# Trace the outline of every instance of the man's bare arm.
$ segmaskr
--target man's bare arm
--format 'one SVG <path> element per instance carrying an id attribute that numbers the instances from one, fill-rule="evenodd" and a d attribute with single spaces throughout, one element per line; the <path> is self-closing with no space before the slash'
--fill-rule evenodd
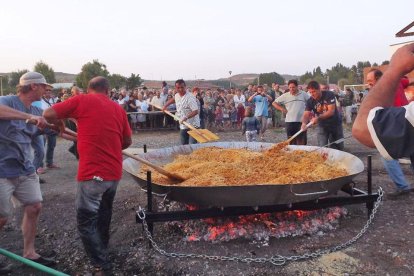
<path id="1" fill-rule="evenodd" d="M 399 48 L 392 57 L 389 67 L 384 73 L 384 74 L 370 91 L 361 104 L 354 124 L 352 130 L 353 136 L 363 144 L 370 147 L 375 147 L 374 143 L 369 132 L 367 121 L 368 115 L 371 109 L 377 107 L 390 107 L 394 101 L 395 93 L 401 77 L 410 72 L 414 69 L 414 43 Z"/>
<path id="2" fill-rule="evenodd" d="M 163 111 L 167 110 L 167 107 L 172 104 L 175 103 L 175 99 L 173 98 L 170 99 L 166 102 L 162 108 L 162 112 Z"/>
<path id="3" fill-rule="evenodd" d="M 256 92 L 254 94 L 249 97 L 247 101 L 250 102 L 252 102 L 253 98 L 257 95 L 259 94 Z"/>
<path id="4" fill-rule="evenodd" d="M 285 108 L 279 104 L 275 102 L 273 102 L 272 105 L 273 107 L 280 111 L 284 113 L 287 113 L 288 112 L 286 108 Z"/>
<path id="5" fill-rule="evenodd" d="M 124 136 L 123 138 L 122 145 L 122 149 L 125 149 L 129 147 L 132 143 L 132 141 L 131 136 Z"/>
<path id="6" fill-rule="evenodd" d="M 8 106 L 0 104 L 0 119 L 7 120 L 29 120 L 36 121 L 36 126 L 37 126 L 42 129 L 46 127 L 47 123 L 47 122 L 43 117 L 34 115 L 29 113 L 22 112 L 14 109 Z"/>

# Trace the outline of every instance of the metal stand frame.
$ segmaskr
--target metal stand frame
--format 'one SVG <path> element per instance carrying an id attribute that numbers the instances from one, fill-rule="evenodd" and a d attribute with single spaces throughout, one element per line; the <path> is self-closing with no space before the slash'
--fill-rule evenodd
<path id="1" fill-rule="evenodd" d="M 147 222 L 150 233 L 153 234 L 154 222 L 161 222 L 181 220 L 199 219 L 221 217 L 225 217 L 256 214 L 267 213 L 280 212 L 298 210 L 313 210 L 336 206 L 340 206 L 365 203 L 368 211 L 368 217 L 372 212 L 375 202 L 379 196 L 378 193 L 372 193 L 372 155 L 367 156 L 367 192 L 356 188 L 351 184 L 344 186 L 341 190 L 350 196 L 337 196 L 324 198 L 320 198 L 315 200 L 287 204 L 283 204 L 264 206 L 237 206 L 217 208 L 218 207 L 197 210 L 167 211 L 159 212 L 153 210 L 153 201 L 151 175 L 150 171 L 147 172 L 147 207 L 145 220 Z M 138 215 L 136 215 L 136 223 L 143 223 Z M 144 152 L 146 152 L 146 146 L 144 146 Z"/>

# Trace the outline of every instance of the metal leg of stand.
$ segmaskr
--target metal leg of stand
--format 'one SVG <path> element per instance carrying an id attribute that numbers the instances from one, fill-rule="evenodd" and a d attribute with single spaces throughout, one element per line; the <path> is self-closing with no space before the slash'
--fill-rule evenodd
<path id="1" fill-rule="evenodd" d="M 152 189 L 151 172 L 149 171 L 147 171 L 147 208 L 148 212 L 152 212 L 153 210 L 153 204 Z M 148 229 L 151 234 L 152 236 L 153 234 L 153 228 L 154 224 L 152 222 L 148 222 Z M 152 247 L 151 242 L 149 242 L 149 247 Z"/>
<path id="2" fill-rule="evenodd" d="M 368 155 L 367 158 L 367 185 L 368 185 L 367 189 L 368 195 L 371 195 L 372 193 L 372 155 Z M 374 203 L 372 202 L 367 202 L 366 205 L 368 212 L 368 218 L 371 214 L 374 206 Z"/>
<path id="3" fill-rule="evenodd" d="M 152 189 L 152 185 L 151 172 L 149 171 L 147 171 L 147 208 L 148 212 L 152 212 L 153 210 L 153 204 Z M 148 225 L 148 229 L 151 234 L 152 236 L 153 234 L 153 228 L 154 224 L 151 222 L 149 222 Z M 147 153 L 147 147 L 145 143 L 143 147 L 144 153 Z M 150 248 L 152 247 L 151 242 L 149 242 L 149 246 Z"/>

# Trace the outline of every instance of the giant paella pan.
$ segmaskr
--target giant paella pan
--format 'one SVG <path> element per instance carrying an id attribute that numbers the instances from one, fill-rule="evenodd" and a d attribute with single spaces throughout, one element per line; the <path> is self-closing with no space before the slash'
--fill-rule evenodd
<path id="1" fill-rule="evenodd" d="M 323 154 L 326 162 L 345 170 L 347 174 L 319 181 L 303 181 L 299 183 L 278 183 L 266 184 L 242 185 L 222 183 L 215 183 L 215 185 L 205 186 L 193 185 L 187 183 L 183 185 L 178 184 L 172 185 L 154 182 L 152 189 L 154 193 L 164 194 L 171 200 L 202 206 L 214 206 L 218 207 L 235 206 L 261 206 L 279 204 L 286 204 L 317 199 L 320 197 L 336 193 L 342 186 L 351 182 L 353 178 L 364 170 L 364 166 L 361 160 L 352 154 L 345 152 L 327 148 L 322 149 L 312 146 L 295 146 L 291 145 L 287 147 L 288 151 L 316 151 Z M 188 155 L 196 150 L 207 147 L 215 147 L 233 149 L 247 149 L 258 152 L 270 148 L 273 144 L 267 143 L 225 142 L 217 142 L 215 143 L 209 143 L 179 146 L 159 149 L 146 153 L 138 154 L 140 157 L 160 166 L 173 162 L 178 155 Z M 128 158 L 123 161 L 123 167 L 135 180 L 142 188 L 146 188 L 147 182 L 143 169 L 142 164 L 132 158 Z"/>

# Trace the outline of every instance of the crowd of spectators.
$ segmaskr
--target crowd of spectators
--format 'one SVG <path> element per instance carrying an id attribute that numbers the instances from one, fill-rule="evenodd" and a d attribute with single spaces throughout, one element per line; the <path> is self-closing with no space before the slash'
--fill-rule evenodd
<path id="1" fill-rule="evenodd" d="M 214 131 L 237 130 L 241 130 L 241 124 L 245 115 L 245 108 L 249 106 L 255 114 L 259 97 L 255 94 L 258 92 L 258 85 L 250 85 L 244 90 L 237 88 L 226 89 L 216 88 L 202 88 L 196 87 L 187 89 L 194 94 L 198 100 L 200 108 L 200 114 L 201 128 L 206 128 Z M 132 130 L 136 132 L 141 129 L 178 129 L 178 123 L 171 117 L 162 113 L 156 106 L 162 107 L 168 100 L 174 96 L 175 91 L 164 82 L 162 88 L 158 89 L 137 88 L 132 90 L 120 89 L 112 89 L 110 96 L 111 99 L 121 105 L 128 114 L 128 119 Z M 285 126 L 285 114 L 272 104 L 278 97 L 290 91 L 285 84 L 282 90 L 279 84 L 273 83 L 271 87 L 265 84 L 259 89 L 263 91 L 263 95 L 268 95 L 269 97 L 266 102 L 267 108 L 261 112 L 268 115 L 260 117 L 261 125 L 261 134 L 263 134 L 267 127 L 276 127 Z M 356 114 L 358 106 L 366 92 L 364 91 L 353 91 L 349 89 L 342 91 L 336 89 L 332 92 L 336 95 L 338 109 L 345 123 L 351 124 L 353 119 Z M 83 91 L 75 86 L 69 91 L 63 89 L 58 93 L 57 102 L 63 101 L 75 95 L 83 93 Z M 297 90 L 307 94 L 306 86 L 297 85 Z M 168 106 L 169 111 L 175 113 L 175 104 Z M 247 101 L 254 95 L 251 101 Z"/>

